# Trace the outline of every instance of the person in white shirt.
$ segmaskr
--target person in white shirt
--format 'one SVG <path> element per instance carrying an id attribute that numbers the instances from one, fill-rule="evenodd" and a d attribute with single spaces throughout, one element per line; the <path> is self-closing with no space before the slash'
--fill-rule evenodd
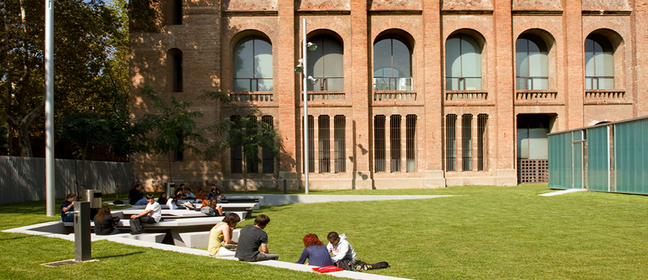
<path id="1" fill-rule="evenodd" d="M 130 224 L 131 228 L 131 234 L 139 234 L 143 232 L 143 228 L 142 223 L 158 223 L 161 219 L 161 208 L 160 204 L 156 202 L 154 196 L 149 193 L 146 197 L 148 203 L 146 206 L 145 210 L 137 215 L 131 215 L 131 220 Z"/>
<path id="2" fill-rule="evenodd" d="M 346 239 L 345 234 L 340 235 L 336 232 L 330 232 L 327 237 L 329 243 L 327 246 L 328 251 L 332 256 L 333 261 L 335 265 L 342 268 L 346 270 L 353 270 L 354 265 L 358 260 L 355 252 L 353 248 Z"/>

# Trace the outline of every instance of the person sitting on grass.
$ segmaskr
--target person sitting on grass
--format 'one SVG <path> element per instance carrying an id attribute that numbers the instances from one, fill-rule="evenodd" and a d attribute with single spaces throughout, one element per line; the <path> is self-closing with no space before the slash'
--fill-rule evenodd
<path id="1" fill-rule="evenodd" d="M 215 257 L 235 256 L 235 251 L 231 251 L 222 246 L 227 246 L 227 244 L 238 244 L 231 239 L 232 235 L 232 231 L 240 220 L 240 218 L 237 214 L 233 213 L 229 213 L 223 218 L 222 222 L 215 225 L 210 231 L 208 247 L 208 252 L 210 256 Z"/>
<path id="2" fill-rule="evenodd" d="M 116 234 L 120 232 L 116 227 L 116 222 L 120 219 L 112 216 L 109 206 L 102 206 L 94 218 L 95 230 L 95 235 L 105 235 Z"/>
<path id="3" fill-rule="evenodd" d="M 137 215 L 131 215 L 131 220 L 130 224 L 131 228 L 131 234 L 138 234 L 142 233 L 144 229 L 141 223 L 158 223 L 161 219 L 161 206 L 155 200 L 153 195 L 149 194 L 145 196 L 148 202 L 144 211 Z"/>
<path id="4" fill-rule="evenodd" d="M 345 270 L 354 270 L 353 268 L 356 262 L 358 261 L 357 256 L 353 248 L 347 240 L 345 234 L 340 235 L 336 232 L 330 232 L 327 237 L 329 243 L 327 246 L 328 251 L 332 256 L 333 261 L 337 267 L 343 268 Z"/>
<path id="5" fill-rule="evenodd" d="M 331 256 L 330 256 L 326 246 L 321 242 L 316 234 L 308 234 L 303 238 L 303 242 L 305 247 L 299 259 L 296 263 L 300 264 L 304 264 L 307 258 L 309 262 L 305 264 L 322 267 L 334 265 Z"/>
<path id="6" fill-rule="evenodd" d="M 345 270 L 358 271 L 362 271 L 372 269 L 385 268 L 390 267 L 388 263 L 384 261 L 373 264 L 371 264 L 358 260 L 357 256 L 353 248 L 346 239 L 344 234 L 340 235 L 336 232 L 330 232 L 327 237 L 329 243 L 327 246 L 328 251 L 333 255 L 332 259 L 336 266 Z"/>
<path id="7" fill-rule="evenodd" d="M 76 200 L 77 196 L 76 194 L 72 193 L 66 195 L 65 200 L 61 205 L 60 207 L 61 213 L 61 220 L 64 222 L 74 222 L 74 215 L 72 214 L 66 214 L 66 212 L 69 212 L 74 211 L 74 204 Z"/>
<path id="8" fill-rule="evenodd" d="M 255 218 L 254 225 L 247 225 L 240 230 L 238 245 L 237 247 L 235 257 L 242 261 L 252 262 L 266 260 L 278 260 L 278 255 L 273 253 L 269 253 L 268 246 L 267 248 L 268 238 L 267 233 L 263 230 L 271 220 L 266 214 L 260 214 Z M 260 247 L 262 251 L 258 251 Z"/>

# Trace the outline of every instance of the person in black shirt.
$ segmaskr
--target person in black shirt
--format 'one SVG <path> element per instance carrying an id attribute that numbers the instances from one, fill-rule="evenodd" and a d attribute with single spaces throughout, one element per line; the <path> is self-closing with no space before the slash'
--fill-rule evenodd
<path id="1" fill-rule="evenodd" d="M 143 186 L 140 184 L 136 184 L 134 188 L 129 191 L 129 204 L 134 205 L 142 205 L 146 204 L 146 200 L 142 201 L 144 197 L 143 192 Z"/>
<path id="2" fill-rule="evenodd" d="M 278 254 L 270 253 L 267 247 L 268 239 L 267 233 L 263 230 L 271 220 L 267 215 L 261 214 L 255 218 L 254 225 L 247 225 L 240 231 L 238 244 L 235 255 L 239 260 L 252 262 L 266 260 L 278 260 Z M 262 251 L 258 251 L 260 247 Z"/>

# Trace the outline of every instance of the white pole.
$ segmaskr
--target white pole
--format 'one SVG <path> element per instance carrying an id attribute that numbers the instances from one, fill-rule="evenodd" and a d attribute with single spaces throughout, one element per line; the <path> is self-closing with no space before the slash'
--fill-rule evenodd
<path id="1" fill-rule="evenodd" d="M 308 128 L 308 124 L 307 87 L 308 78 L 307 69 L 307 45 L 306 20 L 304 17 L 303 22 L 303 81 L 303 97 L 304 117 L 303 121 L 304 133 L 304 161 L 305 183 L 305 194 L 309 194 L 309 161 Z"/>
<path id="2" fill-rule="evenodd" d="M 53 52 L 54 32 L 54 0 L 45 0 L 45 85 L 46 89 L 45 106 L 45 125 L 46 147 L 46 216 L 55 216 L 55 175 L 54 144 L 54 75 L 53 60 L 54 56 Z"/>

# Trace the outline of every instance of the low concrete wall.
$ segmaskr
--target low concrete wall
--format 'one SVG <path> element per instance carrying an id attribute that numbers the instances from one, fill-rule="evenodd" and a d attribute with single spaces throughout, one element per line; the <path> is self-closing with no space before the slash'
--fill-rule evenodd
<path id="1" fill-rule="evenodd" d="M 130 163 L 93 161 L 69 160 L 55 159 L 55 198 L 62 198 L 68 193 L 75 193 L 83 195 L 83 189 L 99 189 L 104 194 L 117 192 L 119 186 L 125 198 L 131 184 L 131 170 Z M 15 203 L 27 201 L 46 200 L 45 163 L 45 158 L 31 158 L 0 156 L 0 204 Z M 82 182 L 87 182 L 85 187 L 80 186 Z M 85 169 L 85 180 L 83 175 Z"/>

